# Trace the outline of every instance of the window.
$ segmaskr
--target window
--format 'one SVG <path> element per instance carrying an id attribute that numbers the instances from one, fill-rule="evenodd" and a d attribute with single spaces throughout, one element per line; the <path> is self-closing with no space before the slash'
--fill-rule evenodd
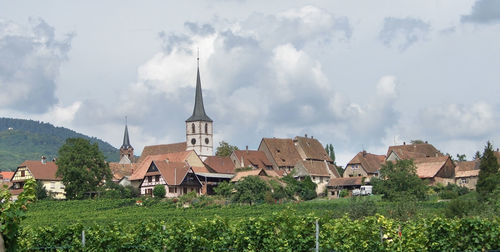
<path id="1" fill-rule="evenodd" d="M 61 184 L 60 187 L 60 189 L 65 189 L 65 188 L 64 184 Z"/>
<path id="2" fill-rule="evenodd" d="M 25 171 L 23 169 L 21 172 L 21 177 L 24 177 L 25 175 Z"/>
<path id="3" fill-rule="evenodd" d="M 206 122 L 205 127 L 205 133 L 208 134 L 208 125 Z"/>
<path id="4" fill-rule="evenodd" d="M 320 183 L 323 183 L 323 177 L 320 177 Z"/>
<path id="5" fill-rule="evenodd" d="M 161 176 L 157 175 L 155 177 L 155 182 L 159 182 L 160 181 L 160 177 Z"/>
<path id="6" fill-rule="evenodd" d="M 50 189 L 55 189 L 55 182 L 50 182 Z"/>
<path id="7" fill-rule="evenodd" d="M 183 189 L 183 194 L 187 194 L 187 188 L 185 186 Z"/>
<path id="8" fill-rule="evenodd" d="M 195 125 L 193 122 L 191 128 L 192 126 L 192 133 L 195 133 Z"/>
<path id="9" fill-rule="evenodd" d="M 461 184 L 466 184 L 467 182 L 467 178 L 461 178 Z"/>
<path id="10" fill-rule="evenodd" d="M 177 187 L 174 187 L 174 193 L 177 193 Z"/>
<path id="11" fill-rule="evenodd" d="M 169 193 L 173 193 L 174 191 L 174 187 L 168 187 L 168 191 Z"/>
<path id="12" fill-rule="evenodd" d="M 152 182 L 152 176 L 148 176 L 147 179 L 148 177 L 148 182 Z"/>

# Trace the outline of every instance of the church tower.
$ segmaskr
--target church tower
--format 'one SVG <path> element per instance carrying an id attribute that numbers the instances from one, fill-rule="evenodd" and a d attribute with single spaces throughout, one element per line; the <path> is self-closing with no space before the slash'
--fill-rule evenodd
<path id="1" fill-rule="evenodd" d="M 213 121 L 206 114 L 204 107 L 202 93 L 200 76 L 199 67 L 199 57 L 198 59 L 197 80 L 196 84 L 195 103 L 193 113 L 191 117 L 186 120 L 186 140 L 187 150 L 193 150 L 199 155 L 202 160 L 204 160 L 209 156 L 213 156 Z"/>
<path id="2" fill-rule="evenodd" d="M 133 154 L 134 149 L 130 144 L 127 122 L 126 122 L 124 134 L 123 143 L 120 149 L 120 159 L 119 163 L 122 164 L 131 164 L 134 158 L 134 152 Z"/>

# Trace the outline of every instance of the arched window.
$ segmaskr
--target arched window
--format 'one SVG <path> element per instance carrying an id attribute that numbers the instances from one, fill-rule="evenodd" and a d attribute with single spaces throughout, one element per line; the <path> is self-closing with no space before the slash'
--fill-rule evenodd
<path id="1" fill-rule="evenodd" d="M 192 127 L 192 133 L 195 133 L 195 125 L 193 122 Z"/>
<path id="2" fill-rule="evenodd" d="M 205 133 L 208 134 L 208 125 L 206 122 L 205 127 Z"/>

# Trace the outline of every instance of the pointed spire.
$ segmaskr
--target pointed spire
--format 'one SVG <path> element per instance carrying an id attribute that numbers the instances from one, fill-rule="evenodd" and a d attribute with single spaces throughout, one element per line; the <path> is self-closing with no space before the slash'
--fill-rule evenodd
<path id="1" fill-rule="evenodd" d="M 213 122 L 206 114 L 204 107 L 202 94 L 201 83 L 199 67 L 199 57 L 198 55 L 197 62 L 198 60 L 197 75 L 196 89 L 195 100 L 195 105 L 194 107 L 192 116 L 186 120 L 186 122 L 203 121 L 209 122 Z"/>
<path id="2" fill-rule="evenodd" d="M 130 144 L 129 136 L 128 132 L 127 117 L 125 117 L 126 122 L 125 129 L 124 133 L 123 144 L 121 148 L 124 149 L 128 149 L 132 147 Z"/>

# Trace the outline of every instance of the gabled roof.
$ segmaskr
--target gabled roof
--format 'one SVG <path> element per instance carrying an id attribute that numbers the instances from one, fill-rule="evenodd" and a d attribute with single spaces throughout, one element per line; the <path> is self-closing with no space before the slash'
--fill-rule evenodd
<path id="1" fill-rule="evenodd" d="M 333 162 L 320 142 L 316 139 L 312 138 L 302 137 L 296 136 L 293 141 L 302 151 L 298 151 L 301 156 L 302 159 L 325 160 L 331 162 Z"/>
<path id="2" fill-rule="evenodd" d="M 306 160 L 304 161 L 299 161 L 295 167 L 298 168 L 298 166 L 302 165 L 305 169 L 307 174 L 296 174 L 299 176 L 317 176 L 330 177 L 332 176 L 336 178 L 340 177 L 336 168 L 334 165 L 325 161 L 310 160 Z"/>
<path id="3" fill-rule="evenodd" d="M 138 164 L 134 163 L 128 164 L 122 164 L 114 162 L 109 162 L 109 167 L 113 175 L 113 180 L 117 181 L 122 179 L 123 177 L 132 175 L 133 171 L 137 169 Z"/>
<path id="4" fill-rule="evenodd" d="M 469 170 L 465 171 L 456 171 L 455 174 L 455 178 L 473 177 L 477 177 L 479 174 L 479 170 Z"/>
<path id="5" fill-rule="evenodd" d="M 169 144 L 157 145 L 145 146 L 140 157 L 137 161 L 137 163 L 141 163 L 145 158 L 145 157 L 153 155 L 166 154 L 176 152 L 186 151 L 186 146 L 187 148 L 186 142 L 181 142 L 179 143 Z"/>
<path id="6" fill-rule="evenodd" d="M 263 151 L 253 150 L 235 150 L 233 152 L 237 158 L 239 160 L 243 159 L 243 161 L 244 167 L 248 167 L 253 166 L 259 168 L 265 168 L 271 166 L 272 166 L 272 164 L 268 159 L 264 152 Z"/>
<path id="7" fill-rule="evenodd" d="M 180 185 L 189 171 L 191 170 L 194 173 L 190 166 L 185 162 L 168 162 L 164 160 L 155 160 L 151 162 L 157 167 L 157 168 L 163 178 L 168 185 Z"/>
<path id="8" fill-rule="evenodd" d="M 382 164 L 384 163 L 386 156 L 382 155 L 377 155 L 369 153 L 365 152 L 367 151 L 362 151 L 357 154 L 347 165 L 356 164 L 360 164 L 367 173 L 378 173 L 376 172 L 380 170 Z"/>
<path id="9" fill-rule="evenodd" d="M 13 177 L 14 173 L 15 172 L 7 171 L 4 171 L 0 172 L 0 180 L 9 180 Z"/>
<path id="10" fill-rule="evenodd" d="M 244 177 L 251 176 L 270 177 L 274 177 L 278 178 L 279 176 L 277 173 L 272 170 L 260 169 L 256 169 L 254 170 L 242 171 L 235 174 L 235 175 L 231 180 L 231 182 L 236 182 L 244 178 Z"/>
<path id="11" fill-rule="evenodd" d="M 62 180 L 62 178 L 58 177 L 56 177 L 56 173 L 58 168 L 55 162 L 45 162 L 45 164 L 38 160 L 27 160 L 22 163 L 22 164 L 18 166 L 18 169 L 22 167 L 26 167 L 31 173 L 33 177 L 37 180 Z"/>
<path id="12" fill-rule="evenodd" d="M 130 178 L 131 182 L 133 180 L 139 180 L 143 179 L 144 176 L 149 168 L 152 161 L 159 160 L 167 160 L 167 159 L 171 162 L 180 162 L 184 163 L 191 152 L 192 151 L 180 151 L 182 152 L 166 153 L 167 154 L 153 155 L 147 156 L 142 162 L 137 164 L 137 168 L 133 173 Z"/>
<path id="13" fill-rule="evenodd" d="M 433 157 L 442 156 L 444 155 L 431 144 L 425 143 L 421 144 L 415 144 L 392 146 L 388 147 L 387 158 L 393 152 L 401 159 L 405 160 L 418 158 Z"/>
<path id="14" fill-rule="evenodd" d="M 235 173 L 234 172 L 234 165 L 230 157 L 209 156 L 205 159 L 204 163 L 218 173 L 231 174 Z"/>
<path id="15" fill-rule="evenodd" d="M 269 151 L 277 166 L 286 166 L 293 167 L 298 161 L 302 160 L 294 145 L 293 140 L 288 138 L 287 139 L 273 138 L 262 138 L 262 143 L 266 145 Z"/>
<path id="16" fill-rule="evenodd" d="M 185 121 L 188 122 L 192 122 L 199 121 L 212 122 L 212 118 L 211 120 L 206 114 L 204 107 L 202 94 L 201 83 L 199 68 L 198 66 L 197 73 L 196 91 L 195 98 L 195 103 L 192 116 Z"/>
<path id="17" fill-rule="evenodd" d="M 474 160 L 472 161 L 465 161 L 457 162 L 456 165 L 455 170 L 456 172 L 463 171 L 479 170 L 480 160 Z"/>
<path id="18" fill-rule="evenodd" d="M 363 177 L 349 177 L 345 178 L 334 178 L 330 179 L 328 185 L 327 183 L 327 187 L 331 187 L 348 186 L 361 186 Z"/>
<path id="19" fill-rule="evenodd" d="M 439 156 L 441 157 L 437 157 L 417 158 L 413 160 L 413 161 L 417 169 L 416 170 L 417 175 L 421 178 L 432 178 L 436 176 L 436 175 L 440 170 L 446 163 L 450 158 L 451 157 L 445 156 Z"/>

